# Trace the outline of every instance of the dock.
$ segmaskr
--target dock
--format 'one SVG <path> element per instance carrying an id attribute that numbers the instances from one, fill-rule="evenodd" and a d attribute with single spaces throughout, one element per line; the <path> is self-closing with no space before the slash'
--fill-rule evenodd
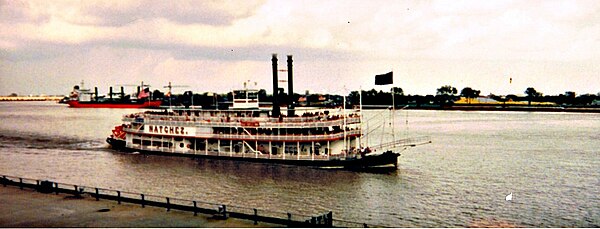
<path id="1" fill-rule="evenodd" d="M 200 201 L 195 201 L 98 188 L 73 185 L 48 181 L 0 175 L 0 208 L 0 227 L 7 227 L 283 227 L 366 227 L 379 226 L 341 220 L 334 220 L 332 212 L 310 216 L 286 212 L 278 212 L 238 206 L 225 205 Z"/>
<path id="2" fill-rule="evenodd" d="M 57 227 L 80 227 L 109 228 L 130 227 L 139 228 L 162 227 L 176 228 L 181 227 L 216 227 L 223 228 L 234 227 L 238 228 L 249 227 L 280 227 L 280 225 L 260 224 L 254 225 L 252 221 L 234 219 L 222 220 L 216 220 L 206 216 L 194 216 L 186 212 L 175 211 L 167 212 L 163 209 L 157 208 L 141 208 L 135 205 L 125 203 L 119 204 L 115 202 L 102 200 L 98 201 L 88 198 L 79 199 L 67 194 L 51 195 L 38 192 L 32 189 L 21 190 L 15 186 L 0 187 L 0 227 L 18 228 L 23 227 L 36 227 L 40 228 Z"/>

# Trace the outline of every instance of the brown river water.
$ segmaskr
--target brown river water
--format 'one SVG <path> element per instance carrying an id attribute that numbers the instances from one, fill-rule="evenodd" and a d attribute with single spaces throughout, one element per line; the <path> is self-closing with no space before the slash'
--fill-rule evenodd
<path id="1" fill-rule="evenodd" d="M 37 179 L 46 179 L 58 182 L 241 206 L 276 211 L 315 215 L 332 210 L 336 219 L 392 227 L 467 227 L 471 226 L 566 227 L 600 227 L 600 114 L 570 113 L 428 111 L 409 110 L 396 111 L 395 118 L 396 136 L 430 136 L 433 143 L 404 150 L 399 160 L 397 171 L 381 173 L 358 172 L 278 165 L 146 155 L 118 152 L 109 148 L 105 140 L 115 125 L 119 125 L 122 115 L 140 111 L 124 109 L 75 109 L 51 102 L 0 102 L 0 174 Z M 370 127 L 387 122 L 382 119 L 381 111 L 364 111 L 365 119 L 371 119 Z M 369 141 L 389 140 L 390 136 L 376 130 L 370 134 Z M 509 193 L 513 193 L 512 202 L 504 199 Z"/>

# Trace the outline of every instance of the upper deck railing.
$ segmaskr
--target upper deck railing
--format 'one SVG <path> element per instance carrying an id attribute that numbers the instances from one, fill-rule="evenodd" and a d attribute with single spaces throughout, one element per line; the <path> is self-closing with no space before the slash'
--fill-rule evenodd
<path id="1" fill-rule="evenodd" d="M 143 123 L 151 125 L 185 126 L 194 127 L 251 127 L 274 128 L 292 128 L 297 127 L 308 128 L 321 127 L 340 126 L 344 123 L 344 119 L 322 121 L 304 122 L 279 122 L 273 119 L 245 118 L 236 120 L 208 119 L 204 120 L 192 119 L 188 120 L 172 119 L 164 119 L 144 118 Z M 346 124 L 355 124 L 360 123 L 360 117 L 346 118 Z M 125 122 L 137 122 L 141 123 L 142 119 L 130 118 L 125 118 L 121 119 Z"/>
<path id="2" fill-rule="evenodd" d="M 344 138 L 344 132 L 340 132 L 336 133 L 326 134 L 302 135 L 285 134 L 279 135 L 273 135 L 259 134 L 249 135 L 240 133 L 240 134 L 209 133 L 196 133 L 195 137 L 199 138 L 216 139 L 222 139 L 220 140 L 230 139 L 250 141 L 293 141 L 291 142 L 300 141 L 320 141 L 335 140 Z M 360 136 L 361 132 L 358 128 L 353 130 L 349 130 L 345 132 L 346 137 L 355 136 Z M 133 128 L 124 128 L 125 132 L 136 134 L 143 134 L 146 132 Z"/>
<path id="3" fill-rule="evenodd" d="M 361 122 L 361 116 L 357 113 L 351 113 L 346 116 L 345 121 L 343 115 L 321 115 L 306 117 L 284 117 L 280 118 L 264 117 L 250 117 L 228 116 L 220 115 L 216 116 L 200 115 L 165 115 L 140 113 L 123 116 L 123 122 L 135 122 L 156 125 L 190 126 L 193 127 L 253 127 L 276 128 L 304 127 L 305 128 L 339 126 L 345 124 L 356 124 Z"/>

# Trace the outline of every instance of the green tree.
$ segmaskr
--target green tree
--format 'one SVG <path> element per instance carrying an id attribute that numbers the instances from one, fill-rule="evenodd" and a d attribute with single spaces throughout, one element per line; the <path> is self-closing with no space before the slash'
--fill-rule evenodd
<path id="1" fill-rule="evenodd" d="M 572 91 L 567 91 L 566 93 L 565 91 L 566 103 L 567 103 L 571 105 L 573 105 L 577 102 L 575 101 L 576 99 L 576 93 Z"/>
<path id="2" fill-rule="evenodd" d="M 347 96 L 346 101 L 348 104 L 353 105 L 359 105 L 360 103 L 360 93 L 357 91 L 351 91 L 349 95 Z"/>
<path id="3" fill-rule="evenodd" d="M 453 96 L 457 94 L 457 90 L 456 88 L 449 85 L 445 85 L 437 89 L 437 95 L 444 95 Z"/>
<path id="4" fill-rule="evenodd" d="M 454 101 L 454 98 L 457 93 L 457 89 L 456 88 L 449 85 L 445 85 L 437 89 L 437 96 L 436 96 L 441 106 L 442 105 L 447 104 Z"/>
<path id="5" fill-rule="evenodd" d="M 531 103 L 533 99 L 534 98 L 538 97 L 542 94 L 538 92 L 532 87 L 528 87 L 525 91 L 526 96 L 527 94 L 528 100 L 528 105 L 531 106 Z"/>
<path id="6" fill-rule="evenodd" d="M 479 90 L 475 90 L 469 87 L 466 87 L 462 89 L 460 94 L 462 97 L 466 97 L 469 104 L 471 103 L 471 99 L 479 97 L 480 93 L 480 91 Z"/>
<path id="7" fill-rule="evenodd" d="M 404 95 L 403 90 L 402 88 L 398 87 L 393 87 L 392 90 L 393 94 L 396 95 Z"/>

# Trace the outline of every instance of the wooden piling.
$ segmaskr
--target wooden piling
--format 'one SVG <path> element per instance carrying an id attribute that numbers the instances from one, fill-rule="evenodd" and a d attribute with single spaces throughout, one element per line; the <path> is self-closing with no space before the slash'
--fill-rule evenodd
<path id="1" fill-rule="evenodd" d="M 254 210 L 254 225 L 257 225 L 258 223 L 258 218 L 257 209 L 256 208 L 252 209 Z"/>
<path id="2" fill-rule="evenodd" d="M 228 218 L 227 215 L 226 205 L 222 205 L 222 211 L 223 209 L 222 214 L 224 219 L 227 219 Z"/>
<path id="3" fill-rule="evenodd" d="M 193 212 L 194 210 L 194 216 L 197 216 L 197 202 L 195 201 L 193 201 L 194 208 Z"/>
<path id="4" fill-rule="evenodd" d="M 169 197 L 166 197 L 167 209 L 167 211 L 170 211 L 170 201 Z"/>

